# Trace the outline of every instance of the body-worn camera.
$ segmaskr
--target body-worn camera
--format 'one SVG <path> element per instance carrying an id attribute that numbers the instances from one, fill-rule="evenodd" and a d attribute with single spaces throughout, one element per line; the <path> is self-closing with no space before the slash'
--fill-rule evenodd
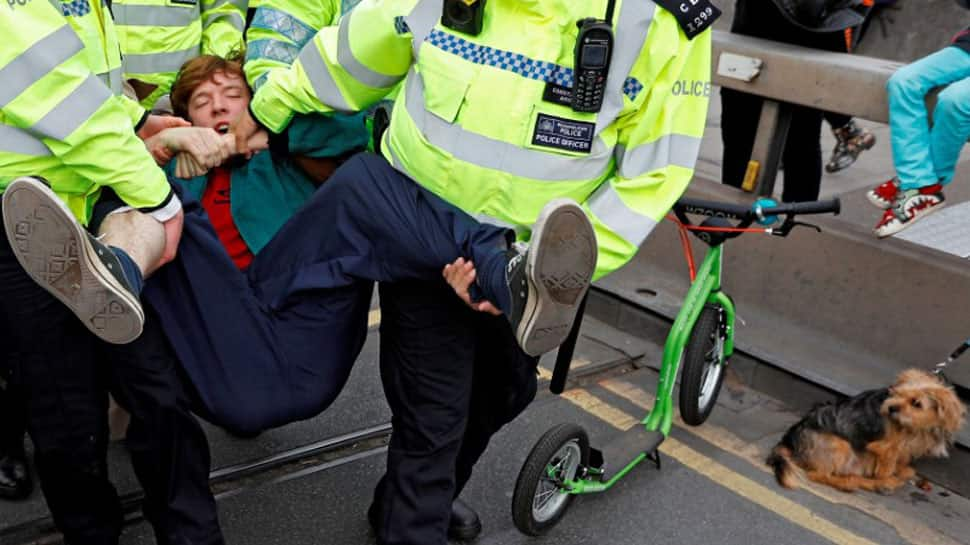
<path id="1" fill-rule="evenodd" d="M 486 0 L 444 0 L 441 21 L 445 27 L 470 35 L 476 35 L 480 34 L 482 30 Z"/>

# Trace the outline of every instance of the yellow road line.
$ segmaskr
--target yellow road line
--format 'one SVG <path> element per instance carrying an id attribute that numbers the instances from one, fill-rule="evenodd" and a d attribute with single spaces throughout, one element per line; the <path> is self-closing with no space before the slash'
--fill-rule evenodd
<path id="1" fill-rule="evenodd" d="M 381 313 L 380 309 L 370 310 L 368 317 L 368 328 L 370 328 L 379 325 L 381 320 Z"/>
<path id="2" fill-rule="evenodd" d="M 878 503 L 871 501 L 865 494 L 847 494 L 806 482 L 803 490 L 831 503 L 851 507 L 872 517 L 891 527 L 904 539 L 914 545 L 961 545 L 961 543 L 922 523 Z M 770 473 L 768 466 L 764 463 L 765 453 L 760 451 L 758 447 L 719 426 L 707 423 L 698 427 L 687 426 L 677 415 L 675 422 L 678 427 L 748 462 L 760 471 Z M 599 384 L 606 389 L 639 407 L 648 410 L 652 408 L 655 400 L 653 395 L 625 381 L 616 379 L 607 379 Z"/>
<path id="3" fill-rule="evenodd" d="M 626 430 L 631 428 L 638 420 L 618 409 L 609 405 L 585 390 L 581 389 L 573 389 L 563 393 L 562 396 L 589 413 L 595 416 L 621 430 Z"/>
<path id="4" fill-rule="evenodd" d="M 660 447 L 660 451 L 719 485 L 772 512 L 834 543 L 845 545 L 878 545 L 819 516 L 807 508 L 796 503 L 750 479 L 734 471 L 671 437 L 668 437 Z M 639 421 L 635 418 L 584 390 L 577 389 L 562 394 L 566 399 L 616 428 L 625 431 Z"/>

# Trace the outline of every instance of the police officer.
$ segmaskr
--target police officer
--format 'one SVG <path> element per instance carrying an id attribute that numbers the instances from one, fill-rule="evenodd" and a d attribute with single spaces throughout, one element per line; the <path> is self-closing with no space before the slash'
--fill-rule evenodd
<path id="1" fill-rule="evenodd" d="M 39 232 L 54 233 L 59 214 L 74 214 L 80 222 L 87 222 L 100 191 L 110 186 L 126 204 L 149 214 L 164 225 L 170 248 L 177 243 L 182 211 L 163 175 L 136 136 L 132 120 L 136 111 L 147 126 L 145 113 L 114 94 L 104 80 L 103 66 L 117 66 L 117 48 L 111 47 L 114 29 L 102 3 L 83 1 L 62 4 L 25 0 L 0 11 L 0 26 L 7 40 L 0 56 L 0 72 L 6 85 L 0 99 L 0 187 L 4 194 L 4 236 L 0 238 L 0 321 L 6 353 L 18 354 L 0 363 L 26 404 L 27 428 L 34 445 L 37 470 L 53 519 L 69 544 L 116 544 L 123 524 L 119 499 L 107 476 L 107 389 L 133 414 L 128 440 L 132 461 L 146 494 L 144 510 L 160 543 L 222 543 L 213 498 L 208 488 L 208 447 L 200 426 L 188 412 L 186 397 L 179 385 L 166 341 L 150 317 L 141 336 L 129 345 L 107 344 L 91 333 L 132 310 L 107 305 L 85 325 L 61 301 L 90 304 L 99 289 L 78 289 L 79 264 L 91 249 L 108 249 L 85 238 L 57 240 L 34 236 Z M 21 221 L 7 221 L 24 211 L 10 186 L 56 194 L 64 206 L 39 208 Z M 28 272 L 21 266 L 15 251 L 38 256 Z M 50 188 L 30 177 L 43 176 Z M 70 24 L 63 16 L 73 13 Z M 34 279 L 44 280 L 44 289 Z"/>
<path id="2" fill-rule="evenodd" d="M 323 29 L 303 49 L 289 70 L 273 70 L 254 96 L 250 111 L 233 124 L 238 143 L 262 126 L 282 134 L 295 112 L 359 111 L 385 96 L 397 83 L 404 82 L 380 145 L 389 164 L 382 169 L 407 177 L 482 220 L 508 226 L 530 225 L 543 203 L 562 195 L 582 203 L 596 230 L 599 249 L 595 276 L 602 276 L 626 263 L 684 190 L 691 177 L 703 133 L 710 86 L 710 33 L 705 30 L 720 12 L 705 0 L 560 2 L 553 0 L 363 0 L 334 27 Z M 493 433 L 523 410 L 536 394 L 536 360 L 516 349 L 507 320 L 470 310 L 450 296 L 444 283 L 381 284 L 381 366 L 383 385 L 394 416 L 386 473 L 377 488 L 370 514 L 381 544 L 445 544 L 451 502 L 460 493 Z M 472 510 L 464 515 L 465 537 L 474 537 L 481 525 Z M 374 176 L 363 170 L 353 176 Z"/>
<path id="3" fill-rule="evenodd" d="M 210 54 L 225 57 L 231 52 L 242 48 L 244 27 L 247 15 L 247 0 L 114 0 L 111 9 L 116 25 L 124 63 L 123 68 L 124 76 L 133 87 L 141 104 L 147 108 L 152 108 L 160 98 L 168 93 L 179 69 L 185 61 L 202 54 Z"/>

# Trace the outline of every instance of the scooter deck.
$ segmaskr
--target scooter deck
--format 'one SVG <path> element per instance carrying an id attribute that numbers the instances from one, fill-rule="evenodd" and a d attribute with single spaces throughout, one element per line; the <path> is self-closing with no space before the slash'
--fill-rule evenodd
<path id="1" fill-rule="evenodd" d="M 594 466 L 599 465 L 603 468 L 604 472 L 601 478 L 605 482 L 611 479 L 634 459 L 642 453 L 653 454 L 665 438 L 664 434 L 658 431 L 647 430 L 645 426 L 638 424 L 625 432 L 617 439 L 609 443 L 600 451 L 591 453 L 591 458 L 595 459 L 597 454 L 601 455 L 602 464 L 590 464 Z"/>

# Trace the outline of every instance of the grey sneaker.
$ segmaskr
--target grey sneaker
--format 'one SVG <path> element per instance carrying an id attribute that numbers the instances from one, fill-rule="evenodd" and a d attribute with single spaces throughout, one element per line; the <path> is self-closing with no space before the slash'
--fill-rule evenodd
<path id="1" fill-rule="evenodd" d="M 566 338 L 573 324 L 578 307 L 590 284 L 597 260 L 597 245 L 592 225 L 581 207 L 571 199 L 554 199 L 544 207 L 533 227 L 532 237 L 527 249 L 512 249 L 506 272 L 506 277 L 511 291 L 511 310 L 508 317 L 522 350 L 531 356 L 538 356 L 559 346 Z"/>
<path id="2" fill-rule="evenodd" d="M 42 180 L 30 177 L 22 177 L 12 182 L 3 193 L 2 212 L 7 238 L 20 264 L 34 281 L 62 302 L 98 337 L 109 343 L 124 344 L 135 340 L 141 333 L 144 322 L 144 314 L 137 296 L 132 291 L 113 252 L 87 233 L 66 206 Z"/>

